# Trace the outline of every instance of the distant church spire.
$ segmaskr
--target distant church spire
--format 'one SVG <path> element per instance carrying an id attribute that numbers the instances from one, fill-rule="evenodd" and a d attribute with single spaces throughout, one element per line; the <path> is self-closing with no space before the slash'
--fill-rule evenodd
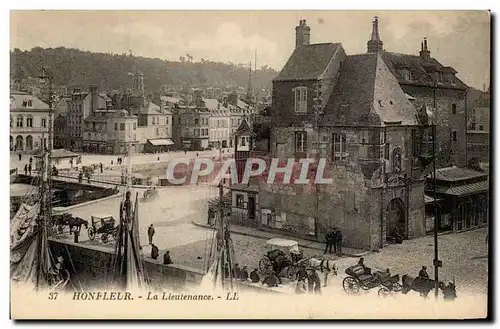
<path id="1" fill-rule="evenodd" d="M 250 61 L 249 66 L 249 75 L 247 92 L 246 96 L 246 100 L 249 105 L 251 105 L 253 102 L 253 94 L 252 75 L 252 64 Z"/>
<path id="2" fill-rule="evenodd" d="M 375 16 L 373 22 L 371 39 L 367 42 L 367 49 L 368 53 L 376 53 L 382 51 L 383 51 L 383 42 L 381 41 L 379 33 L 378 18 L 379 17 Z"/>

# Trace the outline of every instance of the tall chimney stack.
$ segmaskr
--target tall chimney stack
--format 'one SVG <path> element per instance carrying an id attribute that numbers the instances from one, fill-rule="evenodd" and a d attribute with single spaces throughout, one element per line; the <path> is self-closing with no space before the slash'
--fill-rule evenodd
<path id="1" fill-rule="evenodd" d="M 91 100 L 91 111 L 94 112 L 98 110 L 99 104 L 99 86 L 97 85 L 92 85 L 90 86 Z"/>
<path id="2" fill-rule="evenodd" d="M 421 50 L 419 53 L 421 58 L 426 59 L 430 59 L 430 51 L 428 50 L 427 39 L 428 38 L 424 37 L 423 41 L 421 44 Z"/>
<path id="3" fill-rule="evenodd" d="M 297 49 L 302 46 L 305 46 L 310 44 L 310 27 L 306 25 L 306 20 L 300 20 L 299 25 L 295 28 L 296 32 L 296 49 Z"/>

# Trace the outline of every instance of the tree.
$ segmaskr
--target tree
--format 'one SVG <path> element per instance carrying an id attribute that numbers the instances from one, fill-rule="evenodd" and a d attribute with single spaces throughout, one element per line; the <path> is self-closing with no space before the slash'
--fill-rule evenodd
<path id="1" fill-rule="evenodd" d="M 185 63 L 186 62 L 186 58 L 184 56 L 180 56 L 179 59 L 179 60 L 181 63 Z"/>

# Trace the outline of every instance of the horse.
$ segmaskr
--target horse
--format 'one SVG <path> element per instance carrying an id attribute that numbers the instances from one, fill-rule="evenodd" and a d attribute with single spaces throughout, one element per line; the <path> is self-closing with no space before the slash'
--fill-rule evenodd
<path id="1" fill-rule="evenodd" d="M 62 216 L 56 219 L 56 224 L 59 228 L 59 232 L 62 233 L 63 229 L 64 226 L 68 225 L 69 226 L 70 236 L 74 230 L 73 229 L 74 227 L 78 229 L 80 232 L 82 223 L 85 227 L 85 229 L 88 229 L 88 221 L 85 220 L 79 217 L 74 217 L 68 214 L 63 214 Z"/>
<path id="2" fill-rule="evenodd" d="M 324 273 L 324 282 L 325 280 L 324 287 L 328 286 L 327 285 L 327 282 L 328 276 L 330 273 L 335 276 L 339 275 L 338 274 L 338 268 L 334 262 L 330 259 L 325 259 L 309 258 L 304 260 L 301 264 L 311 269 L 319 270 L 322 273 Z"/>
<path id="3" fill-rule="evenodd" d="M 402 293 L 405 294 L 412 290 L 420 293 L 420 296 L 426 298 L 431 290 L 435 289 L 435 281 L 425 277 L 419 277 L 413 278 L 405 274 L 402 277 Z M 444 283 L 440 281 L 438 285 L 441 290 L 443 291 Z"/>

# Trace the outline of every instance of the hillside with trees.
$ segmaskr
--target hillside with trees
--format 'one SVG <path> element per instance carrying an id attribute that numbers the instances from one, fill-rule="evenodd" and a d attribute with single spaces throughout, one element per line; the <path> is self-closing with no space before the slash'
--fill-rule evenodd
<path id="1" fill-rule="evenodd" d="M 178 61 L 169 61 L 156 58 L 137 57 L 129 54 L 96 53 L 61 47 L 57 48 L 44 48 L 36 47 L 27 52 L 16 49 L 10 52 L 10 61 L 11 77 L 18 80 L 31 76 L 35 77 L 39 75 L 41 67 L 45 66 L 52 69 L 55 83 L 71 87 L 85 87 L 91 84 L 99 84 L 103 90 L 118 90 L 132 87 L 132 81 L 131 74 L 139 69 L 144 75 L 145 90 L 152 92 L 159 91 L 162 85 L 168 85 L 187 88 L 196 87 L 215 87 L 227 89 L 233 89 L 239 87 L 247 88 L 249 70 L 248 65 L 208 61 L 202 58 L 196 59 L 188 54 L 180 57 Z M 254 89 L 270 89 L 272 79 L 277 76 L 278 72 L 264 65 L 252 74 Z"/>

